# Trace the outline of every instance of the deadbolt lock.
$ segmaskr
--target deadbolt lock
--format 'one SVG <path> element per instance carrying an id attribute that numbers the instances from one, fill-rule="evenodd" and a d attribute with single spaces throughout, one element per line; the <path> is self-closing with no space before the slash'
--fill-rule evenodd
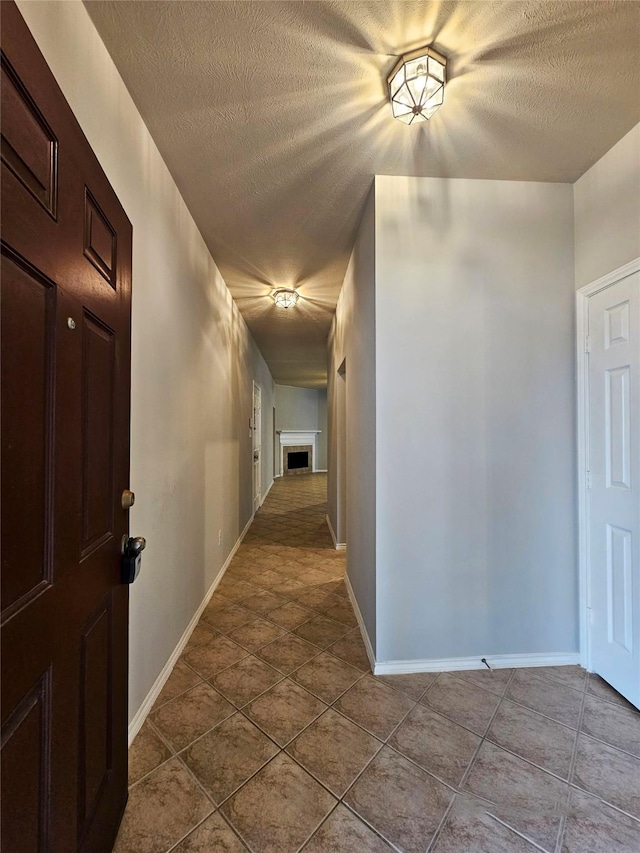
<path id="1" fill-rule="evenodd" d="M 122 509 L 127 510 L 133 506 L 135 502 L 135 494 L 131 490 L 125 489 L 122 494 L 121 499 L 121 503 Z"/>

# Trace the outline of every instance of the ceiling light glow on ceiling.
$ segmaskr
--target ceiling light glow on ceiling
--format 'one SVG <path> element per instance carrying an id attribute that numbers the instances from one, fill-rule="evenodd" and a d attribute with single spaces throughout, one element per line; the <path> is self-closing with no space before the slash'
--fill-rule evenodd
<path id="1" fill-rule="evenodd" d="M 299 299 L 299 295 L 296 290 L 287 288 L 279 288 L 272 293 L 276 306 L 287 309 L 295 305 Z"/>
<path id="2" fill-rule="evenodd" d="M 394 117 L 407 124 L 415 124 L 429 119 L 443 103 L 445 82 L 446 58 L 429 47 L 424 47 L 401 56 L 388 77 L 389 94 Z"/>

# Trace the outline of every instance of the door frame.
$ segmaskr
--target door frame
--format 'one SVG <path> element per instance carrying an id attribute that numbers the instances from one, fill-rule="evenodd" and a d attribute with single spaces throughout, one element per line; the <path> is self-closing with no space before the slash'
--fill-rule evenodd
<path id="1" fill-rule="evenodd" d="M 589 494 L 588 478 L 589 464 L 588 452 L 589 444 L 589 382 L 588 378 L 590 346 L 588 336 L 589 300 L 593 295 L 615 284 L 633 273 L 640 271 L 640 256 L 579 289 L 576 294 L 577 412 L 578 509 L 579 606 L 579 637 L 580 663 L 586 670 L 591 671 L 592 658 L 591 651 L 590 620 L 591 607 L 590 596 L 590 585 L 591 575 L 588 544 Z"/>
<path id="2" fill-rule="evenodd" d="M 252 446 L 251 450 L 252 456 L 252 511 L 255 513 L 260 507 L 262 503 L 262 399 L 261 386 L 253 379 L 252 392 L 252 425 L 253 429 L 252 438 Z M 258 473 L 257 486 L 258 495 L 256 493 L 256 477 L 255 473 L 256 465 L 256 461 L 254 455 L 256 448 L 256 442 L 258 446 L 259 454 L 257 462 Z M 259 415 L 258 422 L 256 425 L 256 397 L 259 402 Z"/>

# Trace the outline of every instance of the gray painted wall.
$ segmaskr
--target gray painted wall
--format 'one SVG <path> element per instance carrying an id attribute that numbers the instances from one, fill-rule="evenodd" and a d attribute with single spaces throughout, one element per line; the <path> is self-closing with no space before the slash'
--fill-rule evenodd
<path id="1" fill-rule="evenodd" d="M 377 613 L 377 659 L 386 660 L 576 651 L 578 642 L 575 496 L 573 206 L 571 185 L 394 177 L 376 177 L 376 195 Z"/>
<path id="2" fill-rule="evenodd" d="M 575 278 L 576 288 L 580 288 L 632 260 L 640 256 L 640 124 L 638 124 L 574 184 L 575 240 Z"/>
<path id="3" fill-rule="evenodd" d="M 375 546 L 376 512 L 375 502 L 376 488 L 375 293 L 375 198 L 372 190 L 365 209 L 338 303 L 329 343 L 328 407 L 329 411 L 329 516 L 340 541 L 347 543 L 347 573 L 353 588 L 375 652 L 376 622 L 376 561 Z M 346 434 L 346 477 L 339 465 L 345 454 L 341 453 L 339 424 L 341 415 Z M 346 412 L 341 412 L 337 403 L 343 399 L 346 381 Z M 337 375 L 337 370 L 346 359 L 346 379 Z M 346 483 L 346 498 L 340 485 L 341 480 Z"/>
<path id="4" fill-rule="evenodd" d="M 291 386 L 275 385 L 276 430 L 322 430 L 316 439 L 316 468 L 327 470 L 327 394 L 326 389 L 309 389 Z"/>

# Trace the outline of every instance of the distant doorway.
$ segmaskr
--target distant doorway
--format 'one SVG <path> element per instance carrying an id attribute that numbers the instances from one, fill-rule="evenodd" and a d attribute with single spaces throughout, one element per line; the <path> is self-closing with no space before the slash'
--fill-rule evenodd
<path id="1" fill-rule="evenodd" d="M 252 425 L 253 439 L 253 509 L 254 513 L 258 510 L 261 504 L 261 432 L 261 388 L 254 380 L 253 385 L 253 421 Z"/>

